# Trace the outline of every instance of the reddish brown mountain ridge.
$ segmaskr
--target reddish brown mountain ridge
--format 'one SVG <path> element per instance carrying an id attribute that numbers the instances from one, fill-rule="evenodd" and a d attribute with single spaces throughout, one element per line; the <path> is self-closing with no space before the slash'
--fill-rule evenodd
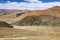
<path id="1" fill-rule="evenodd" d="M 34 10 L 34 11 L 31 11 L 24 14 L 23 14 L 20 16 L 21 20 L 15 22 L 15 24 L 20 25 L 20 26 L 34 26 L 34 25 L 36 26 L 36 25 L 39 26 L 39 25 L 48 25 L 48 26 L 51 25 L 51 26 L 60 26 L 60 7 L 56 6 L 52 8 L 50 8 L 46 10 Z M 26 15 L 25 17 L 24 15 Z M 24 17 L 23 17 L 24 16 Z M 19 18 L 18 18 L 19 19 Z M 15 20 L 15 19 L 14 20 Z"/>
<path id="2" fill-rule="evenodd" d="M 58 6 L 57 6 L 44 10 L 37 10 L 30 12 L 34 15 L 50 15 L 58 17 L 60 17 L 60 7 Z"/>

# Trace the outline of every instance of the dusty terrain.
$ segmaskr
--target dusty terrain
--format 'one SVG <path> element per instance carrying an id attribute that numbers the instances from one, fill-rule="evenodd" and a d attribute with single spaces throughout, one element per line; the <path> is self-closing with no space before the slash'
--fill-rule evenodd
<path id="1" fill-rule="evenodd" d="M 2 40 L 60 40 L 60 27 L 51 27 L 39 26 L 20 26 L 22 27 L 17 26 L 17 28 L 11 29 L 2 29 L 4 28 L 0 29 L 0 39 Z M 3 38 L 4 39 L 2 39 L 2 38 Z"/>

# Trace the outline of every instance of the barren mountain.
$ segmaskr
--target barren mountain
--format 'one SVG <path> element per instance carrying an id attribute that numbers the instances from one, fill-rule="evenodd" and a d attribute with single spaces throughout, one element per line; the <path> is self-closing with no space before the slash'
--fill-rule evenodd
<path id="1" fill-rule="evenodd" d="M 48 14 L 58 17 L 60 17 L 60 6 L 57 6 L 50 8 L 46 10 L 45 10 Z"/>
<path id="2" fill-rule="evenodd" d="M 57 25 L 60 26 L 60 7 L 58 6 L 56 6 L 45 10 L 36 10 L 32 11 L 26 10 L 11 10 L 7 12 L 7 14 L 10 13 L 11 13 L 11 14 L 3 16 L 0 16 L 1 19 L 5 18 L 7 19 L 3 19 L 11 22 L 15 25 L 26 26 L 32 26 L 36 25 L 34 26 L 39 25 L 46 25 L 50 26 L 48 25 L 55 26 Z"/>
<path id="3" fill-rule="evenodd" d="M 26 12 L 30 11 L 28 10 L 10 10 L 6 12 L 0 12 L 0 21 L 7 21 L 11 22 L 12 21 L 13 23 L 14 20 L 12 19 L 15 19 L 20 16 Z M 7 15 L 4 15 L 5 14 Z"/>
<path id="4" fill-rule="evenodd" d="M 36 10 L 29 12 L 26 13 L 15 19 L 14 18 L 15 22 L 14 24 L 22 26 L 38 26 L 43 25 L 50 26 L 48 25 L 53 26 L 60 26 L 60 13 L 59 15 L 60 11 L 60 7 L 56 6 L 55 7 L 47 9 L 48 10 Z M 16 20 L 17 18 L 18 20 Z M 20 18 L 21 19 L 19 19 L 19 18 Z"/>

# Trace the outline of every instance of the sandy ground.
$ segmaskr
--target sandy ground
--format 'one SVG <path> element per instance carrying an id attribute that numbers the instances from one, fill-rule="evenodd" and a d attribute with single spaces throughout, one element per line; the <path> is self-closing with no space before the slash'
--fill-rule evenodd
<path id="1" fill-rule="evenodd" d="M 52 27 L 40 26 L 14 26 L 14 29 L 0 29 L 0 40 L 60 40 L 60 27 Z"/>

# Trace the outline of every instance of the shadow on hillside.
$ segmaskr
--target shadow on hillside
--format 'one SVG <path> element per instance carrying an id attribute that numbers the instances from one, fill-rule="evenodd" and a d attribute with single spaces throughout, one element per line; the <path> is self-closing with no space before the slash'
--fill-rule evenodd
<path id="1" fill-rule="evenodd" d="M 54 16 L 48 15 L 41 15 L 39 16 L 28 16 L 21 20 L 13 24 L 15 24 L 21 26 L 41 26 L 39 25 L 44 26 L 60 26 L 60 18 Z"/>
<path id="2" fill-rule="evenodd" d="M 7 23 L 8 22 L 0 21 L 0 28 L 13 28 L 13 26 L 12 25 Z"/>

